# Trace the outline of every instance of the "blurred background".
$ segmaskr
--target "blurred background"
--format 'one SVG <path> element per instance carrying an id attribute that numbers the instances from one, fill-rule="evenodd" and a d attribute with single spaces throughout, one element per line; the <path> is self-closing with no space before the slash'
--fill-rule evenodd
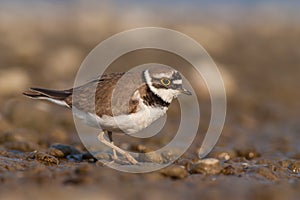
<path id="1" fill-rule="evenodd" d="M 60 89 L 72 87 L 76 73 L 82 61 L 96 45 L 114 34 L 133 28 L 152 26 L 165 27 L 184 33 L 197 41 L 206 49 L 221 71 L 226 87 L 228 101 L 227 118 L 223 133 L 214 151 L 234 151 L 235 156 L 241 152 L 252 152 L 264 159 L 287 160 L 300 160 L 300 143 L 299 139 L 300 125 L 300 95 L 299 91 L 300 59 L 299 43 L 300 39 L 300 3 L 296 1 L 265 0 L 261 1 L 232 0 L 202 1 L 189 0 L 185 1 L 172 0 L 161 1 L 153 0 L 145 2 L 134 0 L 93 1 L 65 0 L 61 1 L 39 0 L 0 0 L 0 105 L 0 150 L 3 155 L 11 150 L 29 152 L 38 149 L 47 149 L 52 143 L 64 143 L 72 145 L 80 149 L 84 149 L 76 133 L 71 112 L 63 108 L 42 102 L 31 101 L 20 94 L 30 86 Z M 205 85 L 185 69 L 185 75 L 191 82 L 195 90 L 199 91 L 199 98 L 203 119 L 199 134 L 186 156 L 196 160 L 196 149 L 200 146 L 210 115 L 210 102 Z M 143 61 L 161 60 L 166 63 L 177 65 L 181 61 L 174 61 L 171 57 L 158 52 L 145 51 L 125 56 L 112 64 L 117 71 L 139 64 Z M 7 180 L 18 180 L 15 176 L 0 169 L 0 176 L 13 178 Z M 275 195 L 276 189 L 270 189 L 269 197 L 282 198 Z M 218 183 L 219 191 L 229 189 Z M 291 193 L 289 184 L 284 191 Z M 159 189 L 151 188 L 163 196 Z M 206 189 L 198 190 L 205 194 Z M 109 171 L 113 176 L 117 172 Z M 171 116 L 177 113 L 171 111 Z M 288 176 L 283 180 L 289 180 Z M 180 190 L 181 195 L 185 192 Z"/>

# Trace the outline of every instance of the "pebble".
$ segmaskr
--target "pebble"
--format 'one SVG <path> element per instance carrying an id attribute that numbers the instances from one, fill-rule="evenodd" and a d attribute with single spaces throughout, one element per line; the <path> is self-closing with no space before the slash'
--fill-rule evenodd
<path id="1" fill-rule="evenodd" d="M 237 155 L 236 151 L 229 149 L 231 150 L 224 150 L 217 148 L 208 155 L 212 158 L 216 158 L 222 161 L 227 161 L 229 160 L 237 157 Z"/>
<path id="2" fill-rule="evenodd" d="M 236 150 L 237 156 L 241 157 L 245 157 L 246 159 L 250 160 L 257 157 L 260 157 L 260 152 L 259 154 L 256 150 L 252 149 L 238 149 Z"/>
<path id="3" fill-rule="evenodd" d="M 289 171 L 293 173 L 294 174 L 299 174 L 300 172 L 300 161 L 295 161 L 291 163 L 288 167 Z"/>
<path id="4" fill-rule="evenodd" d="M 138 159 L 139 161 L 144 162 L 148 162 L 159 163 L 159 164 L 163 163 L 163 159 L 161 155 L 157 153 L 153 152 L 149 153 L 140 153 Z"/>
<path id="5" fill-rule="evenodd" d="M 44 152 L 41 152 L 35 151 L 31 153 L 29 157 L 33 159 L 35 159 L 42 162 L 46 164 L 53 164 L 57 165 L 59 164 L 59 160 L 55 157 Z"/>
<path id="6" fill-rule="evenodd" d="M 187 177 L 188 176 L 188 172 L 184 166 L 176 165 L 173 165 L 169 166 L 161 170 L 161 174 L 162 174 L 167 177 L 170 177 L 174 179 L 182 179 Z"/>
<path id="7" fill-rule="evenodd" d="M 56 144 L 54 145 L 53 145 L 49 148 L 47 152 L 51 155 L 56 157 L 59 158 L 64 158 L 68 156 L 69 155 L 81 154 L 81 152 L 75 148 L 69 145 L 60 144 Z"/>
<path id="8" fill-rule="evenodd" d="M 222 167 L 219 160 L 214 158 L 205 158 L 207 159 L 200 160 L 192 166 L 190 172 L 193 173 L 208 174 L 212 175 L 221 173 Z"/>

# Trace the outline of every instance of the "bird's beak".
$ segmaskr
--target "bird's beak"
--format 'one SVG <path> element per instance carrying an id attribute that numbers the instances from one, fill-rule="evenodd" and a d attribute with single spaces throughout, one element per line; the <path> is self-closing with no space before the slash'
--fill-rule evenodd
<path id="1" fill-rule="evenodd" d="M 192 95 L 192 93 L 186 89 L 185 88 L 181 88 L 180 92 L 183 94 L 188 95 Z"/>

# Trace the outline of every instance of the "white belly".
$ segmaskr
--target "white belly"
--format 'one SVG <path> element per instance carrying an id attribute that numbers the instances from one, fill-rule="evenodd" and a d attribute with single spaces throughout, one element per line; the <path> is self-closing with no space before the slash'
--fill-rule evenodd
<path id="1" fill-rule="evenodd" d="M 138 112 L 132 114 L 126 115 L 121 115 L 112 117 L 110 116 L 104 115 L 100 117 L 95 114 L 83 112 L 73 107 L 73 112 L 75 112 L 75 116 L 80 119 L 84 121 L 84 123 L 97 128 L 100 126 L 102 130 L 106 130 L 114 132 L 124 132 L 128 134 L 135 133 L 145 128 L 161 117 L 167 112 L 167 108 L 159 108 L 149 107 L 144 105 L 140 107 Z"/>

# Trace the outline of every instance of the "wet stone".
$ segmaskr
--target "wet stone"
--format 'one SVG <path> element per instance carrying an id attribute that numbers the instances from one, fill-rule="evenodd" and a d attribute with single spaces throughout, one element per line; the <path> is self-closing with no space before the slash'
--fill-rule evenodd
<path id="1" fill-rule="evenodd" d="M 188 172 L 184 166 L 174 165 L 172 165 L 165 168 L 166 169 L 161 170 L 161 174 L 162 174 L 167 177 L 170 177 L 174 179 L 182 179 L 187 177 L 188 176 Z"/>
<path id="2" fill-rule="evenodd" d="M 157 153 L 153 152 L 149 153 L 143 153 L 139 154 L 138 160 L 141 162 L 148 162 L 159 163 L 159 164 L 163 163 L 163 159 L 161 155 Z"/>
<path id="3" fill-rule="evenodd" d="M 201 160 L 196 163 L 192 166 L 191 167 L 191 173 L 195 173 L 208 174 L 212 175 L 221 173 L 222 167 L 219 160 L 214 158 L 207 158 L 202 160 Z"/>
<path id="4" fill-rule="evenodd" d="M 75 148 L 69 145 L 60 144 L 57 144 L 53 145 L 49 148 L 47 152 L 49 152 L 47 153 L 58 158 L 64 158 L 68 156 L 68 155 L 72 155 L 81 154 L 81 152 Z"/>
<path id="5" fill-rule="evenodd" d="M 293 173 L 294 174 L 299 174 L 300 172 L 300 161 L 295 161 L 291 163 L 288 167 L 289 171 Z"/>

